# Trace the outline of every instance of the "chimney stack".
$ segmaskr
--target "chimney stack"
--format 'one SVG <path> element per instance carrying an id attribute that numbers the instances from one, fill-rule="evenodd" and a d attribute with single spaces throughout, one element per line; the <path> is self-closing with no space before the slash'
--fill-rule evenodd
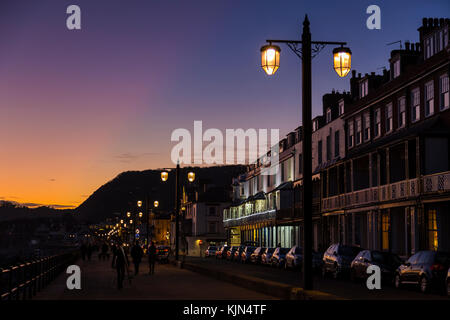
<path id="1" fill-rule="evenodd" d="M 431 28 L 433 27 L 433 18 L 428 18 L 428 27 Z"/>
<path id="2" fill-rule="evenodd" d="M 407 41 L 405 43 L 405 50 L 408 51 L 410 50 L 410 43 L 411 42 Z"/>
<path id="3" fill-rule="evenodd" d="M 419 52 L 420 50 L 420 43 L 418 42 L 415 43 L 416 49 L 416 51 Z"/>
<path id="4" fill-rule="evenodd" d="M 426 28 L 427 26 L 427 18 L 423 18 L 422 20 L 423 28 Z"/>

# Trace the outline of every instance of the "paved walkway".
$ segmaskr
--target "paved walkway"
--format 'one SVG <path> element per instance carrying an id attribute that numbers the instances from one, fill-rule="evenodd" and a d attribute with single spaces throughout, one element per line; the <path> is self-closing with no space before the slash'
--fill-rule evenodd
<path id="1" fill-rule="evenodd" d="M 124 300 L 128 299 L 137 300 L 149 299 L 156 300 L 186 299 L 191 300 L 205 299 L 212 300 L 244 299 L 267 300 L 275 298 L 228 283 L 217 280 L 189 271 L 177 268 L 171 265 L 156 265 L 155 275 L 148 275 L 148 266 L 145 260 L 141 265 L 141 274 L 131 280 L 131 285 L 126 279 L 123 290 L 117 290 L 115 269 L 111 269 L 111 261 L 99 261 L 96 256 L 91 262 L 81 260 L 77 262 L 81 269 L 81 290 L 68 290 L 66 286 L 67 274 L 63 273 L 41 292 L 36 295 L 35 300 Z M 129 267 L 131 273 L 134 267 Z"/>

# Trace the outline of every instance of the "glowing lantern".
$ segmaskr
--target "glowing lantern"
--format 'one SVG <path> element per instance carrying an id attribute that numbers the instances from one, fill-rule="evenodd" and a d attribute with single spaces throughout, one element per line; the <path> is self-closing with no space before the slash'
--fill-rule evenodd
<path id="1" fill-rule="evenodd" d="M 337 73 L 340 77 L 344 77 L 348 74 L 351 69 L 351 51 L 349 48 L 343 47 L 338 47 L 340 48 L 336 48 L 333 50 L 334 64 L 334 68 Z"/>
<path id="2" fill-rule="evenodd" d="M 161 179 L 163 182 L 167 181 L 168 177 L 168 172 L 166 171 L 162 171 L 161 174 Z"/>
<path id="3" fill-rule="evenodd" d="M 188 180 L 189 182 L 193 182 L 195 179 L 195 173 L 193 172 L 189 172 L 188 175 Z"/>
<path id="4" fill-rule="evenodd" d="M 280 61 L 280 52 L 281 50 L 279 46 L 273 45 L 269 44 L 271 45 L 266 45 L 261 48 L 261 66 L 266 73 L 268 75 L 272 75 L 278 70 Z"/>
<path id="5" fill-rule="evenodd" d="M 155 200 L 154 202 L 154 206 L 155 208 L 159 206 L 159 201 Z"/>

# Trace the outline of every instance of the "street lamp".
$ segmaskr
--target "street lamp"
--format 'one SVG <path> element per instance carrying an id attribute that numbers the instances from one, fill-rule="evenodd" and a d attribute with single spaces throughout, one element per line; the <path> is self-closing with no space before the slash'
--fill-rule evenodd
<path id="1" fill-rule="evenodd" d="M 340 77 L 344 77 L 350 72 L 351 68 L 351 51 L 349 48 L 341 46 L 341 47 L 336 48 L 333 50 L 334 64 L 334 68 L 337 73 Z"/>
<path id="2" fill-rule="evenodd" d="M 140 217 L 138 218 L 142 218 L 143 214 L 142 212 L 139 212 L 138 216 Z"/>
<path id="3" fill-rule="evenodd" d="M 175 186 L 176 190 L 175 195 L 176 193 L 175 204 L 176 202 L 175 211 L 175 258 L 178 262 L 179 258 L 179 224 L 180 202 L 180 187 L 179 178 L 180 166 L 178 161 L 176 168 L 175 175 Z M 168 172 L 165 170 L 161 172 L 161 180 L 164 182 L 168 180 Z M 192 183 L 195 179 L 195 173 L 191 171 L 190 171 L 187 176 L 188 181 Z"/>
<path id="4" fill-rule="evenodd" d="M 261 48 L 261 67 L 263 68 L 267 75 L 272 75 L 278 70 L 280 61 L 280 54 L 281 50 L 280 47 L 275 45 L 269 44 L 270 45 L 266 45 Z"/>
<path id="5" fill-rule="evenodd" d="M 302 61 L 302 111 L 303 133 L 302 149 L 303 181 L 302 196 L 303 194 L 303 222 L 304 226 L 303 239 L 303 279 L 304 289 L 311 290 L 313 287 L 312 252 L 313 243 L 312 220 L 312 127 L 311 119 L 312 107 L 312 101 L 311 60 L 327 45 L 339 45 L 341 47 L 333 50 L 334 68 L 340 77 L 347 75 L 351 67 L 351 50 L 342 46 L 348 44 L 344 42 L 311 41 L 310 23 L 306 14 L 303 24 L 302 41 L 294 40 L 267 40 L 268 44 L 261 48 L 262 69 L 269 75 L 273 75 L 279 67 L 279 61 L 280 49 L 271 43 L 285 43 Z"/>
<path id="6" fill-rule="evenodd" d="M 159 201 L 155 200 L 154 202 L 154 206 L 156 209 L 159 205 Z"/>
<path id="7" fill-rule="evenodd" d="M 131 214 L 130 212 L 126 212 L 128 213 L 126 214 L 128 218 L 132 215 Z"/>
<path id="8" fill-rule="evenodd" d="M 142 201 L 137 201 L 137 205 L 138 207 L 142 207 Z"/>

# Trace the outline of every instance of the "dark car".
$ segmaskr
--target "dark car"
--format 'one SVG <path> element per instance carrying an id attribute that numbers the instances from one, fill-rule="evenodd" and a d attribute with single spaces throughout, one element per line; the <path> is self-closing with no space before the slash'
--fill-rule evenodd
<path id="1" fill-rule="evenodd" d="M 297 268 L 301 269 L 303 260 L 303 252 L 302 248 L 298 246 L 293 246 L 286 255 L 285 259 L 285 268 Z"/>
<path id="2" fill-rule="evenodd" d="M 283 267 L 284 267 L 286 256 L 290 249 L 288 248 L 283 248 L 277 247 L 274 251 L 271 257 L 271 266 L 280 268 Z"/>
<path id="3" fill-rule="evenodd" d="M 402 264 L 402 260 L 395 254 L 387 252 L 383 252 L 375 250 L 361 250 L 357 255 L 351 264 L 350 271 L 350 276 L 353 281 L 355 281 L 358 279 L 365 279 L 370 275 L 366 273 L 368 267 L 374 265 L 379 267 L 381 271 L 381 281 L 391 283 L 394 277 L 396 269 Z"/>
<path id="4" fill-rule="evenodd" d="M 405 263 L 399 266 L 396 271 L 394 283 L 397 288 L 401 287 L 404 284 L 411 284 L 418 285 L 421 291 L 425 293 L 434 287 L 435 288 L 443 290 L 443 284 L 447 275 L 447 271 L 450 266 L 450 253 L 446 252 L 426 251 L 419 251 L 408 259 Z"/>
<path id="5" fill-rule="evenodd" d="M 246 263 L 250 262 L 250 258 L 252 253 L 255 251 L 256 247 L 252 246 L 246 246 L 242 253 L 241 254 L 241 263 Z"/>
<path id="6" fill-rule="evenodd" d="M 447 275 L 445 281 L 446 288 L 446 292 L 447 296 L 450 296 L 450 267 L 447 272 Z"/>
<path id="7" fill-rule="evenodd" d="M 250 261 L 255 264 L 261 263 L 261 257 L 264 252 L 267 249 L 264 247 L 257 247 L 253 252 L 250 257 Z"/>
<path id="8" fill-rule="evenodd" d="M 272 255 L 275 250 L 275 248 L 266 248 L 266 250 L 262 253 L 261 258 L 261 264 L 271 265 L 271 259 Z"/>
<path id="9" fill-rule="evenodd" d="M 334 278 L 337 278 L 343 274 L 348 274 L 350 270 L 351 263 L 359 252 L 363 250 L 362 248 L 358 247 L 339 244 L 332 244 L 326 251 L 323 256 L 322 274 L 324 278 L 330 271 L 332 273 Z"/>
<path id="10" fill-rule="evenodd" d="M 245 248 L 245 246 L 242 246 L 238 247 L 234 254 L 234 258 L 231 260 L 236 261 L 241 261 L 242 254 Z"/>
<path id="11" fill-rule="evenodd" d="M 209 257 L 214 256 L 217 250 L 217 247 L 215 246 L 208 246 L 208 247 L 205 251 L 205 257 Z"/>
<path id="12" fill-rule="evenodd" d="M 227 251 L 228 251 L 230 247 L 223 245 L 225 246 L 219 247 L 221 248 L 217 251 L 216 252 L 216 259 L 223 259 L 221 258 L 225 259 L 226 257 Z"/>
<path id="13" fill-rule="evenodd" d="M 168 259 L 170 251 L 170 247 L 168 246 L 157 246 L 156 248 L 157 260 L 158 262 L 163 263 L 168 263 Z"/>
<path id="14" fill-rule="evenodd" d="M 226 260 L 231 260 L 229 261 L 233 260 L 234 256 L 235 253 L 238 248 L 238 246 L 231 246 L 229 250 L 227 250 L 226 256 Z"/>

